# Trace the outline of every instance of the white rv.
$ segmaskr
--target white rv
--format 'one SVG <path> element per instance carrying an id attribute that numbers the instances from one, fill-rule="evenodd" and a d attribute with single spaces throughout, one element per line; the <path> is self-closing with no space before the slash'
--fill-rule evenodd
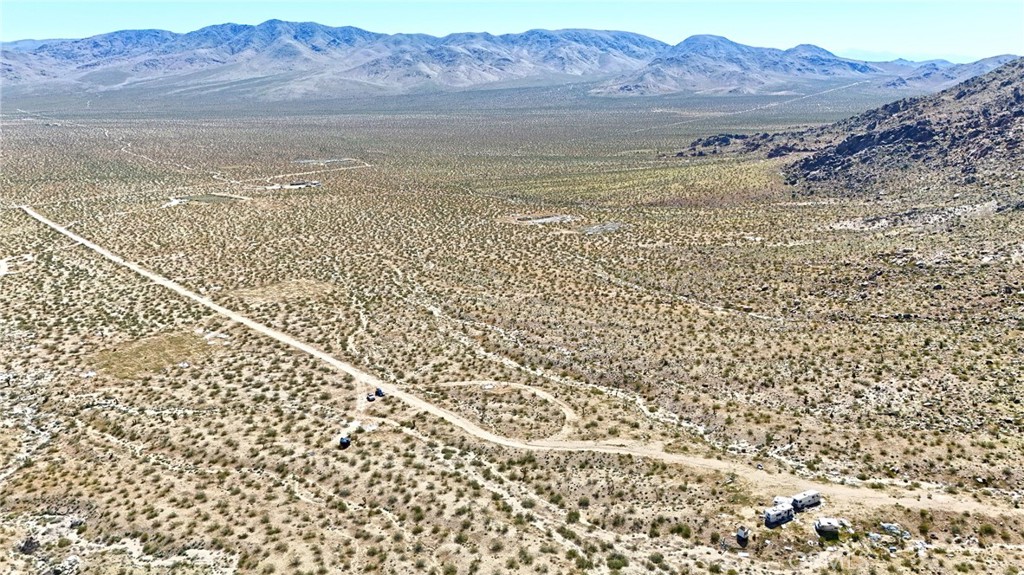
<path id="1" fill-rule="evenodd" d="M 795 510 L 803 510 L 821 503 L 820 493 L 813 490 L 809 490 L 798 494 L 792 498 L 792 505 Z"/>
<path id="2" fill-rule="evenodd" d="M 790 505 L 779 505 L 769 508 L 764 511 L 764 523 L 767 525 L 777 525 L 791 521 L 794 517 L 794 508 Z"/>
<path id="3" fill-rule="evenodd" d="M 841 524 L 839 520 L 835 518 L 818 518 L 814 524 L 814 528 L 820 533 L 825 533 L 830 534 L 839 533 L 841 526 Z"/>
<path id="4" fill-rule="evenodd" d="M 773 506 L 789 505 L 792 506 L 793 504 L 793 497 L 777 496 L 773 500 Z"/>

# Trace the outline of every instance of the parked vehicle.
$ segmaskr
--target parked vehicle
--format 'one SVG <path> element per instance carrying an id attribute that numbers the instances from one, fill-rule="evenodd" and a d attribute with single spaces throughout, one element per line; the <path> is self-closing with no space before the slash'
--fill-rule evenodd
<path id="1" fill-rule="evenodd" d="M 821 498 L 820 493 L 814 490 L 808 490 L 793 496 L 792 505 L 795 510 L 800 511 L 821 504 Z"/>
<path id="2" fill-rule="evenodd" d="M 784 496 L 776 496 L 773 500 L 773 506 L 788 505 L 793 505 L 793 498 Z"/>
<path id="3" fill-rule="evenodd" d="M 794 519 L 795 513 L 793 506 L 789 505 L 779 505 L 766 509 L 764 512 L 764 521 L 765 525 L 770 527 L 780 525 Z"/>
<path id="4" fill-rule="evenodd" d="M 840 532 L 841 524 L 839 520 L 835 518 L 823 518 L 825 517 L 817 519 L 814 523 L 814 529 L 820 533 L 829 534 L 835 534 Z"/>

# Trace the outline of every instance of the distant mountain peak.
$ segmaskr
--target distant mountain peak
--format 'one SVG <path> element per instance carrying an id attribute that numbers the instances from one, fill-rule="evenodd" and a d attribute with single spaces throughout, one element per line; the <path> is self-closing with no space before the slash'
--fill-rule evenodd
<path id="1" fill-rule="evenodd" d="M 800 44 L 785 51 L 786 53 L 790 54 L 806 56 L 815 56 L 829 58 L 838 58 L 835 54 L 825 49 L 815 45 L 809 44 Z"/>
<path id="2" fill-rule="evenodd" d="M 707 34 L 698 34 L 696 35 L 692 35 L 683 40 L 679 45 L 687 46 L 710 45 L 740 45 L 723 36 Z"/>
<path id="3" fill-rule="evenodd" d="M 734 42 L 722 36 L 701 34 L 690 36 L 669 50 L 673 53 L 701 53 L 705 55 L 713 55 L 734 52 L 748 47 Z"/>
<path id="4" fill-rule="evenodd" d="M 290 29 L 312 24 L 313 23 L 305 23 L 284 21 L 279 19 L 270 19 L 254 26 L 255 28 L 260 30 L 271 29 L 275 29 L 279 30 Z M 321 26 L 318 24 L 314 24 L 312 25 Z"/>

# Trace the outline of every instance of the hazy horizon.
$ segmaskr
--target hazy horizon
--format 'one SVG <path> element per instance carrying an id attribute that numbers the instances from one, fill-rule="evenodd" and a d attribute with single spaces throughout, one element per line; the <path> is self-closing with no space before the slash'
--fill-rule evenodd
<path id="1" fill-rule="evenodd" d="M 209 26 L 228 23 L 254 25 L 272 19 L 296 22 L 310 21 L 327 26 L 352 26 L 379 33 L 422 33 L 439 36 L 462 32 L 519 33 L 534 29 L 576 28 L 636 32 L 674 45 L 694 34 L 716 34 L 746 45 L 785 49 L 800 44 L 814 44 L 843 57 L 861 60 L 936 59 L 965 62 L 1003 54 L 1024 55 L 1024 35 L 1018 33 L 1024 18 L 1024 3 L 995 0 L 976 2 L 926 2 L 913 0 L 889 3 L 876 1 L 772 2 L 743 1 L 709 2 L 671 2 L 652 0 L 631 3 L 566 1 L 543 3 L 532 1 L 481 3 L 456 0 L 407 2 L 284 2 L 264 0 L 244 4 L 236 0 L 168 2 L 161 0 L 48 1 L 4 0 L 4 16 L 0 29 L 0 41 L 76 39 L 124 30 L 156 28 L 182 34 Z"/>

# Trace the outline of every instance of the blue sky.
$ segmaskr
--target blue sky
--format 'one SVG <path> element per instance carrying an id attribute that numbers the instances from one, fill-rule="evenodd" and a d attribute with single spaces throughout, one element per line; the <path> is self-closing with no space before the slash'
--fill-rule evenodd
<path id="1" fill-rule="evenodd" d="M 422 32 L 437 35 L 463 31 L 520 32 L 534 28 L 585 28 L 625 30 L 641 33 L 674 44 L 695 33 L 719 34 L 749 45 L 787 48 L 800 43 L 812 43 L 848 57 L 868 59 L 910 58 L 915 59 L 944 58 L 961 62 L 1004 53 L 1024 54 L 1024 0 L 927 1 L 923 0 L 809 0 L 787 1 L 751 0 L 641 0 L 637 1 L 569 0 L 474 1 L 464 0 L 379 1 L 185 0 L 0 0 L 0 39 L 7 41 L 29 38 L 76 38 L 123 29 L 158 28 L 181 33 L 224 22 L 255 24 L 273 18 L 295 21 L 313 21 L 332 26 L 350 25 L 378 32 Z"/>

